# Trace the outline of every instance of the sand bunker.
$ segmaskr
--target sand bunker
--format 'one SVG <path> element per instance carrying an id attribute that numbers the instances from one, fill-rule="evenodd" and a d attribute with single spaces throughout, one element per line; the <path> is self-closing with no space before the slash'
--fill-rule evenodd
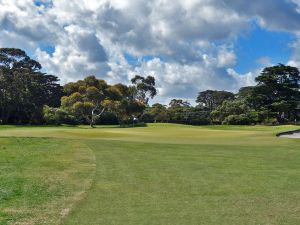
<path id="1" fill-rule="evenodd" d="M 288 132 L 277 135 L 280 137 L 285 138 L 300 138 L 300 130 L 292 132 Z"/>

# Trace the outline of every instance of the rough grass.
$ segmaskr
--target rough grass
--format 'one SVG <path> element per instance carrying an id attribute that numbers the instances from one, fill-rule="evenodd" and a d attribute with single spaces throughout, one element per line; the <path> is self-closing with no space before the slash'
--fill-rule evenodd
<path id="1" fill-rule="evenodd" d="M 216 126 L 196 127 L 180 125 L 156 124 L 145 127 L 120 129 L 116 127 L 99 127 L 93 130 L 86 127 L 0 127 L 0 136 L 11 137 L 0 139 L 0 146 L 7 148 L 0 151 L 0 159 L 7 158 L 8 164 L 0 164 L 0 224 L 28 224 L 109 225 L 127 224 L 134 225 L 168 224 L 173 225 L 214 224 L 231 225 L 235 224 L 244 225 L 296 225 L 300 224 L 300 139 L 291 139 L 277 138 L 274 134 L 284 131 L 298 129 L 294 126 L 267 127 L 261 126 Z M 10 195 L 2 200 L 1 190 L 6 190 L 5 193 L 19 193 L 14 190 L 33 190 L 31 191 L 21 191 L 21 195 L 17 194 Z M 27 178 L 22 183 L 18 180 L 23 177 Z M 92 177 L 94 178 L 90 189 L 88 188 Z M 23 203 L 22 213 L 18 210 Z"/>

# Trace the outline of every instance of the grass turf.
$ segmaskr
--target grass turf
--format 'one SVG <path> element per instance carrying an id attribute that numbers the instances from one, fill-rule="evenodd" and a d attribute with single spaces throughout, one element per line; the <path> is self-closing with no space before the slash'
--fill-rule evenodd
<path id="1" fill-rule="evenodd" d="M 69 212 L 77 202 L 84 198 L 93 181 L 95 170 L 95 160 L 93 152 L 86 146 L 80 142 L 66 141 L 44 138 L 0 138 L 0 225 L 13 224 L 60 224 L 62 220 Z"/>
<path id="2" fill-rule="evenodd" d="M 195 127 L 180 125 L 162 125 L 134 128 L 100 127 L 96 129 L 87 129 L 87 127 L 6 127 L 0 128 L 0 143 L 5 149 L 0 151 L 0 157 L 10 163 L 0 163 L 0 213 L 0 224 L 25 224 L 67 224 L 96 225 L 139 224 L 173 224 L 221 224 L 229 225 L 280 224 L 293 225 L 300 224 L 300 140 L 277 138 L 275 133 L 298 128 L 293 126 L 269 127 L 258 126 L 250 127 L 233 126 Z M 19 182 L 19 180 L 25 176 L 25 181 Z M 66 209 L 71 211 L 63 216 Z M 88 187 L 92 178 L 92 187 Z M 18 208 L 21 203 L 23 208 Z"/>

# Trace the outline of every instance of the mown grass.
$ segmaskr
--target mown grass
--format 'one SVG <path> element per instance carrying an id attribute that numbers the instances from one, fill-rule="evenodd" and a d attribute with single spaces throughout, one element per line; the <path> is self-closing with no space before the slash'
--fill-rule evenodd
<path id="1" fill-rule="evenodd" d="M 2 164 L 5 172 L 0 172 L 0 190 L 4 190 L 8 193 L 18 193 L 11 190 L 28 190 L 27 185 L 32 192 L 24 192 L 20 195 L 12 195 L 3 201 L 0 196 L 0 211 L 5 213 L 0 214 L 0 224 L 21 224 L 26 221 L 30 224 L 51 224 L 110 225 L 125 224 L 136 225 L 151 224 L 177 225 L 188 224 L 257 225 L 261 224 L 284 225 L 300 225 L 300 139 L 292 139 L 276 138 L 275 133 L 299 128 L 294 126 L 267 127 L 261 126 L 213 126 L 195 127 L 182 125 L 154 124 L 147 127 L 129 128 L 123 129 L 115 127 L 99 127 L 95 129 L 87 129 L 87 127 L 7 127 L 0 129 L 0 136 L 7 136 L 0 139 L 0 147 L 5 146 L 4 151 L 0 149 L 0 158 L 6 157 L 10 164 Z M 21 211 L 30 213 L 23 213 L 9 208 L 18 209 L 22 199 L 27 199 Z M 65 217 L 60 213 L 69 208 L 71 212 Z M 25 176 L 27 181 L 19 183 L 18 179 Z M 88 185 L 93 177 L 93 181 L 90 190 Z M 79 196 L 75 197 L 77 193 L 86 193 Z M 92 166 L 95 159 L 96 167 Z M 37 214 L 39 219 L 34 219 Z"/>
<path id="2" fill-rule="evenodd" d="M 95 171 L 95 159 L 91 150 L 86 146 L 78 142 L 64 141 L 46 138 L 0 138 L 0 224 L 59 224 L 62 220 L 69 212 L 76 202 L 84 198 L 87 191 L 91 185 L 92 180 L 94 179 L 93 175 Z"/>

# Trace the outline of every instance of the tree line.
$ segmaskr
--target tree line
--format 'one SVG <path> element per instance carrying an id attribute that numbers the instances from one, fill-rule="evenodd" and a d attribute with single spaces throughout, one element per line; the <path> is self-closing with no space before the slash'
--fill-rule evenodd
<path id="1" fill-rule="evenodd" d="M 172 99 L 168 106 L 159 104 L 155 104 L 147 109 L 147 120 L 152 121 L 163 122 L 167 121 L 172 122 L 190 124 L 222 124 L 239 125 L 262 124 L 273 125 L 280 124 L 295 123 L 299 120 L 300 114 L 300 79 L 299 70 L 295 67 L 280 64 L 275 66 L 265 68 L 255 80 L 257 85 L 253 86 L 243 87 L 236 93 L 226 91 L 210 90 L 199 92 L 196 101 L 197 105 L 193 108 L 188 102 L 178 99 Z"/>
<path id="2" fill-rule="evenodd" d="M 60 85 L 58 77 L 41 72 L 42 67 L 39 62 L 32 59 L 21 49 L 9 48 L 0 48 L 0 123 L 5 124 L 88 124 L 94 126 L 102 117 L 106 117 L 106 123 L 115 123 L 124 124 L 131 123 L 132 119 L 140 118 L 148 104 L 149 98 L 153 98 L 157 93 L 155 86 L 155 80 L 153 76 L 144 77 L 137 75 L 131 81 L 132 85 L 118 84 L 110 85 L 106 81 L 99 79 L 94 76 L 89 76 L 82 80 L 68 83 L 63 86 Z"/>
<path id="3" fill-rule="evenodd" d="M 7 48 L 0 48 L 0 123 L 5 124 L 88 124 L 92 127 L 96 124 L 117 124 L 126 125 L 137 121 L 146 122 L 166 122 L 198 125 L 207 124 L 279 124 L 295 122 L 299 119 L 300 85 L 300 76 L 297 68 L 281 64 L 265 68 L 256 79 L 257 85 L 248 87 L 242 87 L 237 94 L 226 91 L 208 90 L 199 92 L 196 100 L 197 106 L 191 106 L 188 102 L 181 99 L 172 99 L 168 105 L 156 103 L 149 107 L 149 99 L 156 97 L 155 79 L 151 76 L 144 77 L 137 75 L 132 79 L 130 85 L 120 84 L 108 84 L 105 80 L 99 79 L 94 76 L 88 76 L 82 80 L 68 83 L 63 86 L 60 85 L 58 77 L 41 72 L 42 67 L 39 62 L 32 59 L 21 49 Z"/>

